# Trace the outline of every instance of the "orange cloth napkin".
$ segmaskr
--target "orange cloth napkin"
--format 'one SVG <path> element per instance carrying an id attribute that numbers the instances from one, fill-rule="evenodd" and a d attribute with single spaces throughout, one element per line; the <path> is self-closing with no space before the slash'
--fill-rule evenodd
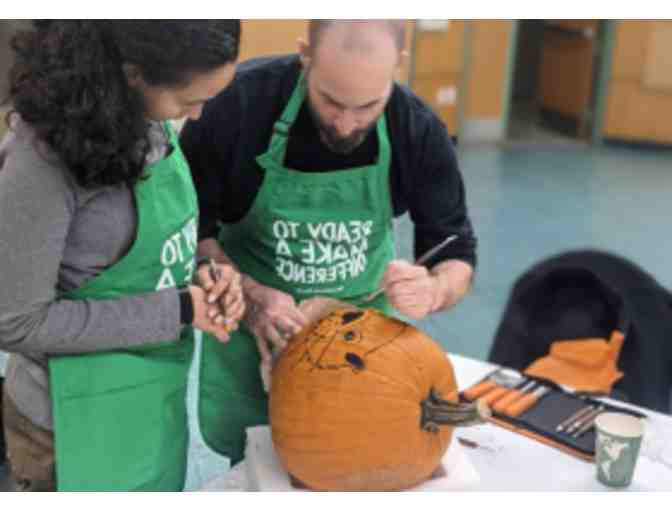
<path id="1" fill-rule="evenodd" d="M 613 385 L 625 375 L 617 369 L 617 362 L 625 337 L 620 331 L 614 330 L 609 340 L 594 338 L 590 338 L 575 340 L 560 340 L 552 343 L 549 355 L 536 360 L 525 369 L 524 374 L 550 380 L 558 384 L 570 386 L 578 391 L 607 394 L 611 392 Z"/>

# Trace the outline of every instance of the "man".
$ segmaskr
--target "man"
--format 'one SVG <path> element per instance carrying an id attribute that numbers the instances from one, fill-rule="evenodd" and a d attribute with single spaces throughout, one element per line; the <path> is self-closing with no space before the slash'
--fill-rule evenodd
<path id="1" fill-rule="evenodd" d="M 304 299 L 319 295 L 357 302 L 381 286 L 385 293 L 369 305 L 415 319 L 452 307 L 468 292 L 475 263 L 475 240 L 467 213 L 463 183 L 449 135 L 438 117 L 408 89 L 393 82 L 404 57 L 404 21 L 365 21 L 314 20 L 309 24 L 309 43 L 299 42 L 299 55 L 255 60 L 240 66 L 232 86 L 206 106 L 201 120 L 186 125 L 182 138 L 183 149 L 192 169 L 201 205 L 200 254 L 220 260 L 232 259 L 242 272 L 247 306 L 243 329 L 225 346 L 206 339 L 203 346 L 200 411 L 203 421 L 218 420 L 218 426 L 203 429 L 205 441 L 237 463 L 243 456 L 245 426 L 267 422 L 266 399 L 258 373 L 259 354 L 267 360 L 270 345 L 284 347 L 286 338 L 308 322 L 297 306 Z M 415 225 L 415 252 L 417 257 L 455 233 L 459 238 L 431 259 L 431 269 L 394 259 L 393 218 L 408 211 Z"/>

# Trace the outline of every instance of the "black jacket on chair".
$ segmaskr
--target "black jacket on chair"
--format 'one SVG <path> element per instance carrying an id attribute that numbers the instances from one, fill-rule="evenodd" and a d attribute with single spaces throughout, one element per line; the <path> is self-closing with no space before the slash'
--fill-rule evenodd
<path id="1" fill-rule="evenodd" d="M 525 272 L 514 285 L 489 354 L 489 361 L 522 370 L 535 360 L 548 354 L 553 341 L 586 338 L 608 338 L 614 329 L 624 329 L 625 340 L 617 365 L 625 375 L 614 387 L 613 396 L 661 412 L 670 413 L 670 394 L 672 387 L 672 294 L 641 268 L 626 259 L 604 252 L 586 250 L 562 253 L 542 261 Z"/>

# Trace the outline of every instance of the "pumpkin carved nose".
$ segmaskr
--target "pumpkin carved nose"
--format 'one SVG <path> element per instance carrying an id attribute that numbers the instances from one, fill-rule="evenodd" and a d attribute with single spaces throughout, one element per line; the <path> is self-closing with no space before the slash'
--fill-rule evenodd
<path id="1" fill-rule="evenodd" d="M 354 353 L 349 352 L 345 354 L 345 359 L 356 371 L 365 370 L 365 363 L 361 357 Z"/>

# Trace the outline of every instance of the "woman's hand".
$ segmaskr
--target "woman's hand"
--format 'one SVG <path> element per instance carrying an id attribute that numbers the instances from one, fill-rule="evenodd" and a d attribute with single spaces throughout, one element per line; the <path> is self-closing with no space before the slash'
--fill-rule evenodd
<path id="1" fill-rule="evenodd" d="M 228 342 L 229 338 L 230 330 L 225 323 L 224 317 L 219 312 L 219 304 L 209 304 L 207 301 L 207 294 L 205 290 L 199 286 L 195 285 L 190 285 L 189 289 L 192 299 L 194 314 L 192 325 L 197 328 L 216 337 L 220 342 L 224 343 Z"/>
<path id="2" fill-rule="evenodd" d="M 229 332 L 236 330 L 245 312 L 245 304 L 241 284 L 241 275 L 229 264 L 216 264 L 212 266 L 202 263 L 197 272 L 197 281 L 205 293 L 207 308 L 206 314 L 210 320 L 220 325 L 224 325 Z"/>

